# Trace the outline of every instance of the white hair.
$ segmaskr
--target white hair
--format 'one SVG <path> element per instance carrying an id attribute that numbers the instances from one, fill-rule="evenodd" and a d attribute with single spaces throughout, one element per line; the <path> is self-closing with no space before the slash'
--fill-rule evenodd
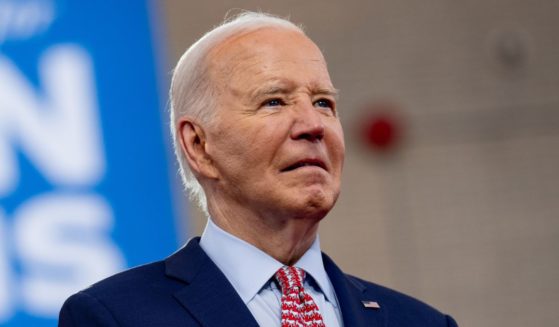
<path id="1" fill-rule="evenodd" d="M 176 129 L 178 119 L 186 115 L 204 125 L 210 124 L 213 120 L 216 110 L 216 88 L 210 79 L 209 64 L 206 59 L 211 50 L 232 36 L 243 34 L 269 27 L 282 28 L 297 31 L 304 34 L 302 28 L 285 19 L 264 13 L 250 12 L 242 12 L 242 13 L 226 20 L 220 25 L 208 32 L 186 50 L 179 60 L 174 70 L 170 90 L 170 124 L 174 150 L 179 164 L 180 173 L 185 189 L 189 192 L 191 199 L 195 200 L 203 211 L 208 215 L 206 197 L 204 191 L 191 170 L 178 142 Z"/>

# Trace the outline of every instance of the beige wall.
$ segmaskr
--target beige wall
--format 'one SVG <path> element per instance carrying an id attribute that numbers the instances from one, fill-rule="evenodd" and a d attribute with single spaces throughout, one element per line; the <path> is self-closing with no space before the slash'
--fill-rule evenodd
<path id="1" fill-rule="evenodd" d="M 200 1 L 168 0 L 164 2 L 171 64 L 198 37 L 220 21 L 230 8 L 262 9 L 304 24 L 308 33 L 325 52 L 335 86 L 341 90 L 340 109 L 346 134 L 347 154 L 342 195 L 336 207 L 323 223 L 321 233 L 322 247 L 348 272 L 414 295 L 453 315 L 462 326 L 490 327 L 553 326 L 559 321 L 559 173 L 559 1 L 482 0 L 457 2 L 447 1 L 280 1 L 266 3 L 255 1 Z M 366 104 L 388 98 L 400 104 L 399 116 L 407 123 L 403 145 L 388 157 L 369 151 L 357 137 L 356 126 Z M 199 234 L 204 223 L 199 214 L 194 212 L 193 230 Z"/>

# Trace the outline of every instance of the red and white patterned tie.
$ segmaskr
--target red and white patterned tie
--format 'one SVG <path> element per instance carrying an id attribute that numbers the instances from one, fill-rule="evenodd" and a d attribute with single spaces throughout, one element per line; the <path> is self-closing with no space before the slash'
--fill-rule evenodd
<path id="1" fill-rule="evenodd" d="M 325 327 L 323 320 L 318 307 L 312 298 L 303 287 L 303 283 L 305 276 L 305 272 L 300 268 L 289 266 L 284 266 L 278 270 L 275 276 L 279 283 L 282 289 L 281 308 L 282 315 L 281 322 L 281 327 Z"/>

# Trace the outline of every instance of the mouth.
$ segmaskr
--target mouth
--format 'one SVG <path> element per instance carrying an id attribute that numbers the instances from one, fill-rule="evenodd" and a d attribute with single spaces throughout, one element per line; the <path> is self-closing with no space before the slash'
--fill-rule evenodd
<path id="1" fill-rule="evenodd" d="M 318 159 L 309 159 L 311 158 L 307 159 L 300 160 L 296 162 L 281 170 L 281 172 L 287 172 L 295 170 L 300 168 L 307 167 L 317 167 L 327 171 L 327 169 L 326 165 L 322 160 Z"/>

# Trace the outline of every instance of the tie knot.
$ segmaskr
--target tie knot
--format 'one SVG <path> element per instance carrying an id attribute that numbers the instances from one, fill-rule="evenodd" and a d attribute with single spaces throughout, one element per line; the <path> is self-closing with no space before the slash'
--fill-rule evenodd
<path id="1" fill-rule="evenodd" d="M 278 270 L 275 276 L 281 287 L 284 292 L 292 289 L 297 288 L 301 289 L 302 287 L 303 281 L 305 277 L 305 273 L 303 269 L 297 267 L 291 266 L 284 266 Z"/>

